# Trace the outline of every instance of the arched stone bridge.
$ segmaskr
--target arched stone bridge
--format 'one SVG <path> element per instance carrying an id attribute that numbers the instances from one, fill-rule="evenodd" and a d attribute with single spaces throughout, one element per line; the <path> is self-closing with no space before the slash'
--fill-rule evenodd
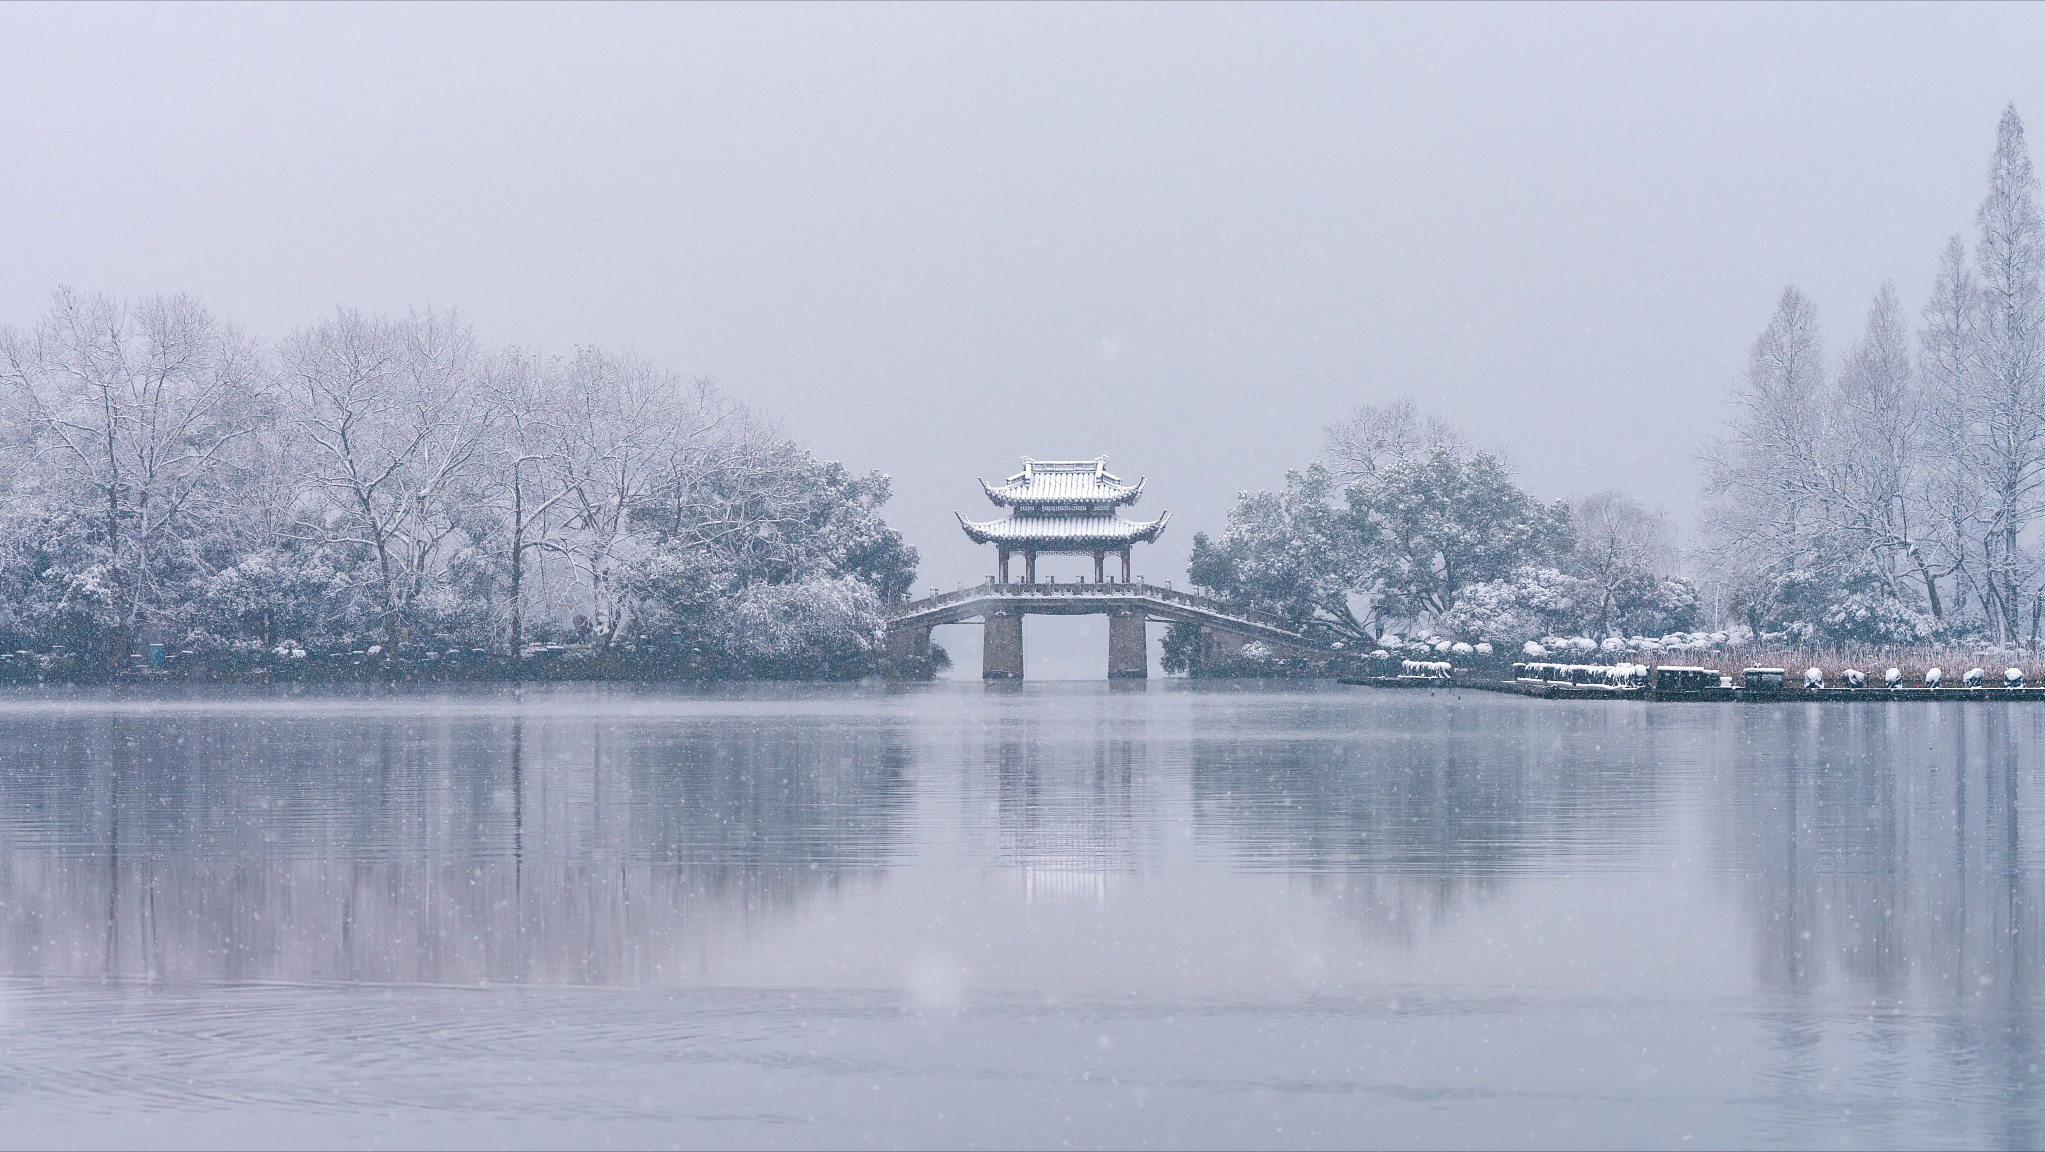
<path id="1" fill-rule="evenodd" d="M 887 643 L 890 659 L 900 667 L 927 666 L 932 626 L 984 620 L 983 677 L 995 680 L 1023 678 L 1022 616 L 1030 614 L 1059 615 L 1105 614 L 1110 617 L 1108 676 L 1112 679 L 1147 677 L 1148 659 L 1145 626 L 1150 621 L 1196 624 L 1202 629 L 1202 661 L 1222 657 L 1255 639 L 1289 650 L 1316 650 L 1321 646 L 1284 626 L 1277 617 L 1208 598 L 1142 582 L 1049 584 L 987 582 L 973 588 L 938 595 L 900 605 L 891 614 Z"/>

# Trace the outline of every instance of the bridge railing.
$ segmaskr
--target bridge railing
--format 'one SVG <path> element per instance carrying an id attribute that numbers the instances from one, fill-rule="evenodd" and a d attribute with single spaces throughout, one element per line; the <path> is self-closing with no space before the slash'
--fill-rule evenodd
<path id="1" fill-rule="evenodd" d="M 1279 631 L 1291 631 L 1286 621 L 1274 614 L 1205 596 L 1138 581 L 1126 583 L 984 583 L 978 586 L 940 594 L 897 606 L 893 614 L 897 616 L 912 615 L 968 600 L 1005 596 L 1040 598 L 1048 596 L 1091 597 L 1123 597 L 1141 595 L 1202 610 L 1217 615 L 1251 621 Z"/>

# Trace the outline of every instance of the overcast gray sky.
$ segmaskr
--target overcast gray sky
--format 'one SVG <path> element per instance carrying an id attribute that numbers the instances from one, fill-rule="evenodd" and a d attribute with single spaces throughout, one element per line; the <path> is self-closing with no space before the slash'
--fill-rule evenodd
<path id="1" fill-rule="evenodd" d="M 1524 483 L 1545 499 L 1619 485 L 1689 520 L 1696 499 L 1692 450 L 1722 416 L 1721 395 L 1787 282 L 1816 297 L 1837 351 L 1884 279 L 1919 309 L 1945 236 L 1971 228 L 2000 109 L 2009 100 L 2045 129 L 2045 11 L 2033 6 L 759 6 L 15 6 L 0 6 L 0 323 L 33 319 L 52 287 L 192 291 L 262 335 L 280 335 L 339 303 L 380 310 L 459 305 L 490 341 L 619 347 L 723 380 L 824 455 L 895 476 L 893 519 L 925 554 L 924 586 L 978 579 L 992 563 L 951 524 L 950 510 L 990 513 L 972 478 L 1013 472 L 1018 457 L 1110 457 L 1115 471 L 1152 478 L 1141 512 L 1174 511 L 1173 529 L 1139 568 L 1179 580 L 1193 530 L 1218 528 L 1236 490 L 1276 486 L 1350 407 L 1406 394 L 1518 455 Z"/>

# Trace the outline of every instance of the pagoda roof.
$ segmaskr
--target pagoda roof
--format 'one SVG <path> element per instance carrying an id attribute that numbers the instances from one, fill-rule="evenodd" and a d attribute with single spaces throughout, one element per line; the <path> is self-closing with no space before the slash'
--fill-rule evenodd
<path id="1" fill-rule="evenodd" d="M 1135 503 L 1143 490 L 1144 480 L 1129 485 L 1105 470 L 1106 456 L 1086 461 L 1036 461 L 1024 456 L 1024 469 L 997 486 L 980 480 L 988 498 L 998 506 L 1026 507 L 1037 506 L 1063 506 L 1110 507 Z"/>
<path id="2" fill-rule="evenodd" d="M 1041 551 L 1064 551 L 1087 552 L 1119 548 L 1132 543 L 1154 541 L 1167 525 L 1170 513 L 1166 512 L 1155 520 L 1146 522 L 1129 521 L 1110 515 L 1021 515 L 989 522 L 973 522 L 956 513 L 962 527 L 973 542 L 1036 548 Z"/>

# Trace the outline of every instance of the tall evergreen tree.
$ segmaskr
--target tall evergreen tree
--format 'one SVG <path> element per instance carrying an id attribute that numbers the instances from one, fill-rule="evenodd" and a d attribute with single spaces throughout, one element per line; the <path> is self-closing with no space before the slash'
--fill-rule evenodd
<path id="1" fill-rule="evenodd" d="M 2045 294 L 2041 294 L 2040 265 L 2045 259 L 2045 244 L 2037 203 L 2038 187 L 2020 119 L 2013 103 L 2003 113 L 1989 170 L 1989 190 L 1976 215 L 1981 238 L 1976 251 L 1981 299 L 1973 417 L 1966 425 L 1979 442 L 1974 456 L 1990 492 L 1984 562 L 1988 570 L 1987 591 L 1999 641 L 2016 636 L 2020 600 L 2030 571 L 2019 550 L 2020 533 L 2040 513 L 2040 491 L 2045 485 L 2045 330 Z"/>

